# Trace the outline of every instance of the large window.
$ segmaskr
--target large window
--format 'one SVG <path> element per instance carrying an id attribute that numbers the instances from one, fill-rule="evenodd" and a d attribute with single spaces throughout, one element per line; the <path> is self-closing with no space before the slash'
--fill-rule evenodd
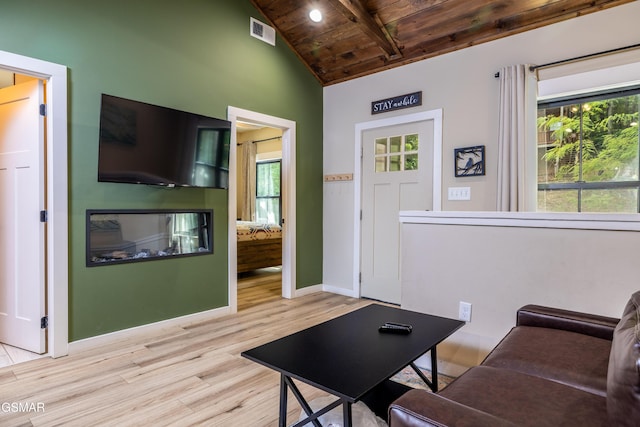
<path id="1" fill-rule="evenodd" d="M 277 160 L 265 161 L 256 163 L 256 221 L 277 224 L 281 224 L 281 160 Z"/>
<path id="2" fill-rule="evenodd" d="M 634 213 L 640 212 L 640 186 L 639 173 L 638 130 L 640 86 L 629 89 L 597 93 L 575 97 L 547 101 L 538 105 L 538 210 L 550 212 L 589 212 Z"/>

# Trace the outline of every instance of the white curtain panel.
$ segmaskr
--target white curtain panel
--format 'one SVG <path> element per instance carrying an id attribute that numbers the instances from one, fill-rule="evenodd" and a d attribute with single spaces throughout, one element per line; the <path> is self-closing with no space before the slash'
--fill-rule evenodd
<path id="1" fill-rule="evenodd" d="M 500 87 L 499 130 L 498 150 L 497 211 L 520 211 L 535 210 L 536 158 L 536 136 L 535 125 L 537 104 L 536 97 L 536 83 L 535 74 L 529 71 L 529 65 L 522 64 L 505 67 L 499 71 Z"/>
<path id="2" fill-rule="evenodd" d="M 243 190 L 242 192 L 244 198 L 241 211 L 240 216 L 243 221 L 255 221 L 256 182 L 256 155 L 257 149 L 256 144 L 250 141 L 242 143 L 243 159 L 242 171 L 244 172 Z"/>

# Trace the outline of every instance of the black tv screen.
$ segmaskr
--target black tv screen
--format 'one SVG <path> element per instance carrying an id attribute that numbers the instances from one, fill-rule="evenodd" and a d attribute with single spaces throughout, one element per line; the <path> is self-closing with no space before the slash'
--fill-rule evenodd
<path id="1" fill-rule="evenodd" d="M 172 187 L 187 187 L 228 188 L 229 149 L 231 125 L 228 121 L 103 94 L 101 100 L 99 144 L 98 181 L 158 185 Z"/>

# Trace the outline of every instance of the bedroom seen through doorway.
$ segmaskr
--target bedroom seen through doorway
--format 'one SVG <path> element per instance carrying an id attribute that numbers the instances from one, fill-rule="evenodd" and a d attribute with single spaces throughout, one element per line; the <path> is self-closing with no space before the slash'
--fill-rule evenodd
<path id="1" fill-rule="evenodd" d="M 238 311 L 266 302 L 282 298 L 282 196 L 282 129 L 238 121 L 236 127 L 237 157 L 237 257 L 237 300 Z"/>

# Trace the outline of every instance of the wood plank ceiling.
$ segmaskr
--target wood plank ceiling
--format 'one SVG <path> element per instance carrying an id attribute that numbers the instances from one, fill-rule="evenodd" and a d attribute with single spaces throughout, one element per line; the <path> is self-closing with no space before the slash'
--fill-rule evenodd
<path id="1" fill-rule="evenodd" d="M 402 0 L 250 0 L 322 84 L 326 86 L 500 38 L 627 3 L 634 0 Z M 309 20 L 309 11 L 315 8 L 322 12 L 323 19 L 319 24 Z"/>

